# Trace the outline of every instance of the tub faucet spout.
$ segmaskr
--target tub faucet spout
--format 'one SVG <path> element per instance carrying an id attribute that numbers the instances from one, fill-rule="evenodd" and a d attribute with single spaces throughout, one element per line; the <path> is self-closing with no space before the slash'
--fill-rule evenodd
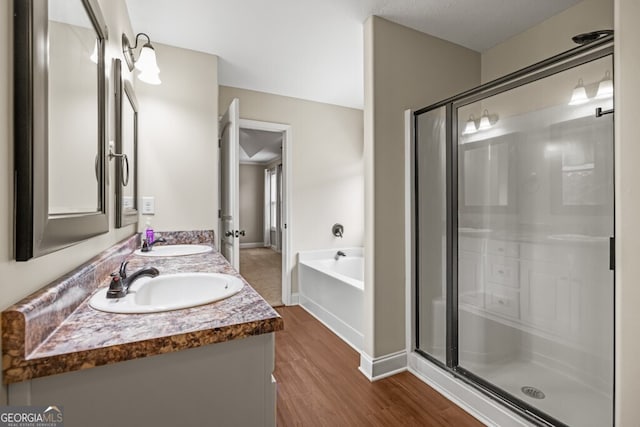
<path id="1" fill-rule="evenodd" d="M 337 252 L 334 258 L 335 258 L 336 261 L 340 259 L 340 257 L 346 257 L 346 254 L 342 251 L 337 251 Z"/>

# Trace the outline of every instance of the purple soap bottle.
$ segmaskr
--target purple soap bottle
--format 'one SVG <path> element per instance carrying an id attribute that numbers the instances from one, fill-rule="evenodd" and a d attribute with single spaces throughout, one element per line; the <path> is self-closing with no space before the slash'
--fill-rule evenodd
<path id="1" fill-rule="evenodd" d="M 146 228 L 145 233 L 147 244 L 149 245 L 153 244 L 154 240 L 154 231 L 151 225 L 150 219 L 147 219 L 146 224 Z"/>

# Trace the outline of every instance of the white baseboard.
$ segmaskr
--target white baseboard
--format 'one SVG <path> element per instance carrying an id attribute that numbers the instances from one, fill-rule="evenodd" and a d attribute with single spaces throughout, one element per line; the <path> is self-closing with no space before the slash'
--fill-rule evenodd
<path id="1" fill-rule="evenodd" d="M 407 370 L 407 356 L 406 351 L 402 351 L 375 358 L 372 358 L 364 352 L 361 352 L 360 357 L 360 363 L 359 370 L 371 381 L 375 381 Z"/>
<path id="2" fill-rule="evenodd" d="M 264 243 L 262 242 L 255 242 L 251 243 L 240 243 L 240 249 L 258 248 L 262 248 L 265 247 Z"/>
<path id="3" fill-rule="evenodd" d="M 411 352 L 408 357 L 408 368 L 411 373 L 484 424 L 490 426 L 513 427 L 524 427 L 533 425 L 482 393 L 414 352 Z"/>
<path id="4" fill-rule="evenodd" d="M 363 334 L 359 332 L 327 310 L 312 300 L 303 295 L 299 295 L 299 305 L 322 323 L 355 350 L 359 353 L 362 349 L 364 340 Z"/>
<path id="5" fill-rule="evenodd" d="M 292 293 L 290 297 L 290 301 L 288 305 L 299 305 L 300 299 L 300 294 L 296 292 L 297 293 Z"/>

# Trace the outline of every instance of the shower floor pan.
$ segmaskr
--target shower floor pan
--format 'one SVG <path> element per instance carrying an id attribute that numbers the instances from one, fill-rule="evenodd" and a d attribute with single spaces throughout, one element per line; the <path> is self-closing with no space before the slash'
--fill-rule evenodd
<path id="1" fill-rule="evenodd" d="M 495 385 L 534 407 L 559 420 L 571 426 L 592 427 L 598 427 L 612 425 L 612 401 L 611 396 L 560 372 L 530 361 L 511 361 L 513 362 L 484 365 L 461 362 L 461 366 L 478 376 Z M 538 390 L 544 394 L 544 398 L 537 398 L 523 392 L 523 387 L 530 387 Z"/>

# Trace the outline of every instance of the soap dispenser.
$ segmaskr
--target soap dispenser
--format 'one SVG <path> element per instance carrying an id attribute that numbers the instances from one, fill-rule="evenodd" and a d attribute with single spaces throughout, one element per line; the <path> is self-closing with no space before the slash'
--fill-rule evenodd
<path id="1" fill-rule="evenodd" d="M 146 224 L 146 228 L 145 232 L 146 240 L 147 244 L 149 245 L 153 244 L 154 240 L 154 231 L 151 225 L 151 223 L 150 219 L 147 219 Z"/>

